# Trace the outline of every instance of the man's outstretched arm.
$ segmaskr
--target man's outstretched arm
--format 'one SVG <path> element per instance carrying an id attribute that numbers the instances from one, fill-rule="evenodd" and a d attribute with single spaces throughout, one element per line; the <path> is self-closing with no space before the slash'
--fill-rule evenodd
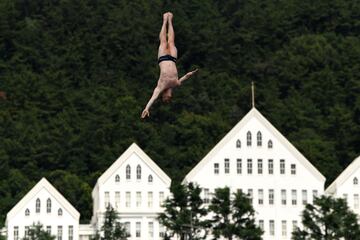
<path id="1" fill-rule="evenodd" d="M 157 99 L 161 91 L 160 87 L 158 86 L 154 89 L 153 93 L 152 97 L 151 97 L 142 113 L 141 118 L 146 118 L 144 117 L 149 116 L 149 110 L 154 101 Z"/>
<path id="2" fill-rule="evenodd" d="M 188 79 L 189 78 L 198 71 L 198 69 L 194 69 L 196 70 L 187 73 L 182 77 L 179 79 L 180 84 L 184 83 L 182 82 Z"/>

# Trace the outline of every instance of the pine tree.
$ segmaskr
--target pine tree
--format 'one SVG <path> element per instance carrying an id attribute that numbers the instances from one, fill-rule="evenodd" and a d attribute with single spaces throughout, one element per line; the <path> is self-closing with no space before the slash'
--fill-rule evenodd
<path id="1" fill-rule="evenodd" d="M 118 213 L 116 211 L 110 204 L 107 208 L 105 213 L 103 226 L 101 228 L 101 232 L 96 234 L 95 239 L 96 240 L 126 240 L 129 236 L 129 235 L 124 227 L 120 224 L 119 219 Z"/>
<path id="2" fill-rule="evenodd" d="M 55 238 L 55 236 L 53 236 L 49 233 L 48 232 L 43 230 L 43 226 L 39 223 L 37 224 L 35 226 L 35 224 L 30 227 L 28 231 L 28 236 L 23 238 L 23 240 L 54 240 Z"/>

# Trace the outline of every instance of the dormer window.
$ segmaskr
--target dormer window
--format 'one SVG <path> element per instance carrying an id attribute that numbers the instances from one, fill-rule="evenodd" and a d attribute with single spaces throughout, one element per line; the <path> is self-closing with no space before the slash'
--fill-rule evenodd
<path id="1" fill-rule="evenodd" d="M 358 178 L 356 176 L 353 180 L 353 184 L 356 185 L 358 185 Z"/>
<path id="2" fill-rule="evenodd" d="M 58 211 L 58 216 L 62 216 L 63 214 L 63 212 L 61 208 L 59 208 Z"/>
<path id="3" fill-rule="evenodd" d="M 25 216 L 29 216 L 30 215 L 30 211 L 31 210 L 27 209 L 25 211 Z"/>
<path id="4" fill-rule="evenodd" d="M 258 131 L 257 134 L 257 146 L 262 146 L 262 135 L 260 131 Z"/>
<path id="5" fill-rule="evenodd" d="M 251 137 L 251 133 L 249 130 L 247 133 L 247 146 L 251 146 L 252 136 Z"/>
<path id="6" fill-rule="evenodd" d="M 268 148 L 271 149 L 273 148 L 273 143 L 270 139 L 268 142 Z"/>
<path id="7" fill-rule="evenodd" d="M 40 199 L 37 199 L 36 202 L 36 213 L 40 213 L 40 205 L 41 207 Z"/>
<path id="8" fill-rule="evenodd" d="M 51 213 L 51 200 L 49 197 L 47 200 L 47 213 Z"/>
<path id="9" fill-rule="evenodd" d="M 126 167 L 126 179 L 130 179 L 131 177 L 131 168 L 128 164 Z"/>
<path id="10" fill-rule="evenodd" d="M 241 148 L 241 141 L 238 139 L 236 142 L 236 148 Z"/>
<path id="11" fill-rule="evenodd" d="M 120 182 L 120 176 L 118 175 L 115 176 L 115 181 L 116 183 Z"/>
<path id="12" fill-rule="evenodd" d="M 153 182 L 153 178 L 151 174 L 148 176 L 148 182 L 151 183 Z"/>
<path id="13" fill-rule="evenodd" d="M 137 180 L 140 180 L 141 178 L 141 166 L 139 165 L 137 165 L 136 172 Z"/>

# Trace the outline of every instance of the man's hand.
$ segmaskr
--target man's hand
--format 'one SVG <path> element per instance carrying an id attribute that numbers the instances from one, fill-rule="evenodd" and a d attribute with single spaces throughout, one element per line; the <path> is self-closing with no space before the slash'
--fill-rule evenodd
<path id="1" fill-rule="evenodd" d="M 196 69 L 192 71 L 187 73 L 182 77 L 179 79 L 179 85 L 181 85 L 183 81 L 187 80 L 189 78 L 193 75 L 199 70 L 197 69 Z"/>
<path id="2" fill-rule="evenodd" d="M 146 109 L 144 109 L 141 115 L 141 118 L 144 119 L 145 117 L 150 115 L 149 111 Z"/>

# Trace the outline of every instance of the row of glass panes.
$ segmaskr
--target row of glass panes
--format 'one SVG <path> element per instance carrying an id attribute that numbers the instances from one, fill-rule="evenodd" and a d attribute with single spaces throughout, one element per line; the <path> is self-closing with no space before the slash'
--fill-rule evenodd
<path id="1" fill-rule="evenodd" d="M 154 237 L 154 223 L 152 222 L 148 222 L 148 238 L 150 239 Z M 135 225 L 135 237 L 138 238 L 142 237 L 141 234 L 141 222 L 136 222 Z M 125 222 L 124 225 L 126 231 L 128 236 L 131 236 L 131 223 L 129 222 Z M 164 227 L 160 224 L 159 227 L 159 237 L 164 237 L 165 235 Z"/>
<path id="2" fill-rule="evenodd" d="M 139 191 L 135 193 L 136 199 L 136 207 L 141 207 L 142 205 L 143 200 L 142 196 L 143 196 L 142 192 Z M 114 203 L 115 208 L 120 208 L 121 198 L 120 192 L 116 191 L 114 197 Z M 131 192 L 127 191 L 129 192 L 125 192 L 125 207 L 130 208 L 132 204 L 131 197 Z M 153 207 L 153 192 L 148 191 L 150 192 L 147 192 L 147 207 Z M 105 207 L 106 207 L 110 205 L 110 192 L 106 192 L 104 193 L 104 197 Z M 159 207 L 160 205 L 160 208 L 164 201 L 164 192 L 159 192 Z"/>
<path id="3" fill-rule="evenodd" d="M 63 238 L 63 226 L 57 226 L 57 240 L 62 240 Z M 71 225 L 69 226 L 68 227 L 68 238 L 69 240 L 73 240 L 74 230 L 73 226 Z M 14 226 L 14 240 L 19 240 L 19 228 L 18 226 Z M 29 231 L 30 227 L 29 226 L 25 226 L 24 233 L 24 237 L 27 238 L 29 237 Z M 49 234 L 53 234 L 51 232 L 51 226 L 46 226 L 46 230 Z"/>
<path id="4" fill-rule="evenodd" d="M 353 208 L 355 209 L 359 209 L 359 194 L 353 194 Z M 343 194 L 343 197 L 347 203 L 349 201 L 348 198 L 348 194 Z"/>
<path id="5" fill-rule="evenodd" d="M 243 174 L 243 160 L 241 159 L 236 159 L 236 173 L 239 174 Z M 254 172 L 253 165 L 253 159 L 247 159 L 246 163 L 247 169 L 246 173 L 249 174 L 253 174 Z M 257 173 L 259 174 L 263 174 L 264 172 L 264 163 L 263 159 L 257 159 Z M 270 174 L 274 174 L 274 160 L 272 159 L 268 159 L 267 164 L 268 168 L 267 169 L 267 173 Z M 224 160 L 224 172 L 225 174 L 229 174 L 231 169 L 230 164 L 230 159 L 226 158 Z M 280 174 L 285 174 L 286 172 L 286 168 L 285 161 L 284 159 L 280 159 L 279 166 Z M 214 174 L 217 175 L 220 173 L 220 164 L 218 163 L 214 163 Z M 295 175 L 296 173 L 296 164 L 290 164 L 290 171 L 291 175 Z"/>
<path id="6" fill-rule="evenodd" d="M 252 135 L 250 131 L 248 131 L 246 137 L 246 144 L 247 146 L 251 146 L 252 144 Z M 261 147 L 262 145 L 262 134 L 259 130 L 256 135 L 257 137 L 257 142 L 256 140 L 257 146 Z M 236 142 L 236 146 L 237 148 L 241 148 L 241 142 L 239 138 Z M 272 148 L 273 146 L 273 144 L 271 140 L 269 140 L 268 143 L 268 148 Z"/>
<path id="7" fill-rule="evenodd" d="M 268 229 L 265 229 L 264 220 L 259 220 L 259 226 L 263 231 L 267 231 L 270 236 L 275 236 L 275 220 L 269 220 L 268 227 Z M 287 226 L 288 224 L 286 220 L 282 220 L 281 223 L 281 236 L 285 237 L 288 236 L 288 230 Z M 298 226 L 298 224 L 297 220 L 293 220 L 292 223 L 292 232 L 296 230 Z"/>
<path id="8" fill-rule="evenodd" d="M 131 178 L 131 169 L 129 165 L 126 168 L 126 180 L 130 180 Z M 136 174 L 136 178 L 137 180 L 141 180 L 141 166 L 138 166 Z M 147 179 L 149 180 L 146 180 L 150 183 L 154 182 L 153 181 L 153 176 L 150 174 L 149 174 Z M 118 183 L 120 182 L 120 176 L 118 173 L 115 177 L 115 182 Z M 139 168 L 139 167 L 140 167 L 140 171 Z"/>
<path id="9" fill-rule="evenodd" d="M 291 205 L 297 205 L 298 192 L 295 188 L 290 191 L 285 190 L 287 189 L 281 189 L 280 192 L 281 205 L 286 205 L 287 203 L 287 198 L 288 192 L 291 192 Z M 264 194 L 265 196 L 264 189 L 258 189 L 257 192 L 257 202 L 254 202 L 254 193 L 253 189 L 248 189 L 248 196 L 251 200 L 253 204 L 257 203 L 258 205 L 262 205 L 265 203 Z M 274 189 L 268 189 L 267 194 L 268 204 L 270 205 L 274 205 L 275 201 L 275 193 Z M 210 203 L 210 201 L 211 195 L 209 189 L 205 188 L 203 190 L 204 196 L 203 201 L 205 204 Z M 308 191 L 306 190 L 301 190 L 301 201 L 304 205 L 308 203 Z M 314 190 L 312 191 L 313 199 L 318 196 L 318 190 Z M 240 188 L 238 191 L 242 191 Z"/>

